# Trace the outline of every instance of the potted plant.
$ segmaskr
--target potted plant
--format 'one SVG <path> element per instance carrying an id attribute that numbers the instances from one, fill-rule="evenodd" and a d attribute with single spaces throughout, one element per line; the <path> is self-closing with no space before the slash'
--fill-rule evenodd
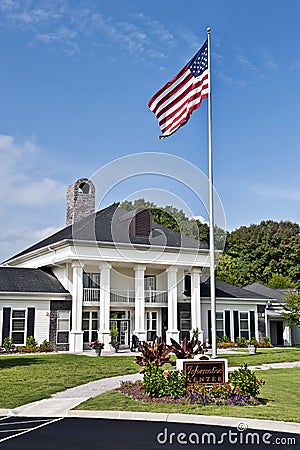
<path id="1" fill-rule="evenodd" d="M 248 344 L 248 348 L 249 354 L 254 354 L 256 353 L 257 345 L 258 347 L 258 342 L 255 337 L 253 337 L 246 343 Z"/>
<path id="2" fill-rule="evenodd" d="M 94 342 L 89 343 L 89 347 L 94 350 L 97 356 L 100 356 L 101 354 L 101 352 L 104 347 L 104 343 L 101 342 L 97 340 L 93 341 Z"/>
<path id="3" fill-rule="evenodd" d="M 115 352 L 117 352 L 119 347 L 119 343 L 117 339 L 117 337 L 119 333 L 117 328 L 112 328 L 110 331 L 111 341 L 108 343 L 114 348 Z"/>

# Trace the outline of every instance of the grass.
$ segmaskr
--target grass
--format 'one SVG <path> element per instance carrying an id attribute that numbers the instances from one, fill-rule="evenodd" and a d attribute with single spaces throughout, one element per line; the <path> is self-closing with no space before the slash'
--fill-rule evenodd
<path id="1" fill-rule="evenodd" d="M 31 355 L 13 356 L 0 356 L 0 408 L 13 408 L 28 403 L 50 397 L 54 393 L 95 380 L 114 376 L 134 373 L 139 371 L 139 367 L 134 363 L 132 357 L 124 357 L 120 356 L 112 357 L 90 357 L 78 355 L 66 354 Z"/>
<path id="2" fill-rule="evenodd" d="M 130 356 L 90 357 L 80 355 L 64 354 L 50 354 L 44 355 L 30 354 L 28 355 L 0 356 L 0 408 L 13 408 L 28 403 L 50 397 L 54 393 L 95 380 L 115 376 L 139 372 L 139 366 L 134 363 L 134 355 Z M 294 361 L 300 361 L 300 348 L 290 348 L 288 349 L 273 349 L 269 350 L 259 349 L 256 355 L 241 354 L 233 355 L 224 355 L 228 360 L 230 366 L 239 366 L 244 362 L 250 365 L 273 362 Z M 122 409 L 122 404 L 117 403 L 118 409 Z"/>
<path id="3" fill-rule="evenodd" d="M 155 404 L 138 402 L 118 392 L 114 391 L 107 392 L 95 398 L 88 400 L 80 405 L 75 409 L 84 410 L 112 410 L 135 411 L 170 413 L 177 413 L 237 417 L 263 419 L 296 422 L 300 422 L 300 367 L 290 369 L 271 369 L 261 372 L 255 371 L 258 376 L 267 382 L 261 389 L 261 393 L 260 397 L 267 400 L 267 404 L 259 406 L 246 406 L 242 407 L 228 406 L 208 406 Z"/>
<path id="4" fill-rule="evenodd" d="M 240 354 L 233 355 L 232 353 L 227 355 L 218 355 L 221 357 L 227 357 L 229 366 L 240 366 L 244 362 L 250 365 L 254 365 L 274 363 L 281 362 L 289 362 L 300 361 L 300 347 L 294 347 L 292 348 L 282 348 L 262 349 L 258 349 L 255 355 L 249 355 L 248 353 Z"/>

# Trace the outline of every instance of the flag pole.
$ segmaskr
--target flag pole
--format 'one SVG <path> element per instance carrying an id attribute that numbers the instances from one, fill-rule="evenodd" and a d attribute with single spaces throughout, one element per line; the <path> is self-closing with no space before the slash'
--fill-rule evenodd
<path id="1" fill-rule="evenodd" d="M 208 99 L 208 151 L 209 185 L 209 215 L 210 241 L 209 239 L 210 247 L 210 284 L 211 306 L 211 332 L 212 358 L 217 358 L 216 333 L 216 309 L 215 276 L 215 259 L 214 236 L 214 213 L 213 190 L 213 170 L 212 147 L 212 124 L 211 91 L 211 61 L 210 38 L 211 27 L 207 27 L 208 41 L 208 84 L 209 88 Z"/>

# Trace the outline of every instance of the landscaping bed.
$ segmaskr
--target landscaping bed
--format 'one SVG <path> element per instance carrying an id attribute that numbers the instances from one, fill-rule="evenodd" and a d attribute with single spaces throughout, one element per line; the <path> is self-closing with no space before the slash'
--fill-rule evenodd
<path id="1" fill-rule="evenodd" d="M 149 397 L 145 392 L 144 387 L 142 382 L 139 381 L 134 383 L 123 383 L 116 391 L 128 396 L 132 399 L 141 402 L 155 404 L 168 404 L 177 405 L 191 404 L 198 403 L 187 397 L 173 398 L 168 396 L 156 397 Z M 234 406 L 244 406 L 244 402 L 238 400 L 234 401 L 230 399 L 226 399 L 222 401 L 221 399 L 217 399 L 217 401 L 210 403 L 206 403 L 205 406 L 214 406 L 218 404 Z M 248 405 L 255 406 L 261 405 L 267 403 L 263 401 L 258 399 L 252 399 Z"/>

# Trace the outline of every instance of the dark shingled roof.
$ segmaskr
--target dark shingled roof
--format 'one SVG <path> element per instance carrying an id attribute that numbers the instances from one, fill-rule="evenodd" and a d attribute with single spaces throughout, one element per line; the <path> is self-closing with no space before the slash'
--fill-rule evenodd
<path id="1" fill-rule="evenodd" d="M 28 292 L 51 293 L 63 293 L 67 294 L 69 293 L 52 273 L 41 269 L 10 267 L 0 267 L 0 292 Z"/>
<path id="2" fill-rule="evenodd" d="M 247 289 L 228 284 L 222 281 L 216 281 L 216 298 L 238 298 L 253 299 L 257 299 L 268 300 L 270 297 L 258 293 L 252 292 Z M 201 297 L 210 297 L 210 281 L 209 279 L 201 283 Z"/>
<path id="3" fill-rule="evenodd" d="M 284 302 L 285 298 L 286 292 L 283 291 L 278 289 L 274 289 L 256 282 L 252 284 L 245 287 L 247 290 L 254 292 L 258 294 L 264 295 L 271 299 L 272 299 L 280 303 Z"/>
<path id="4" fill-rule="evenodd" d="M 196 248 L 207 249 L 207 245 L 167 228 L 153 222 L 151 237 L 137 237 L 129 234 L 129 225 L 128 221 L 122 219 L 128 212 L 119 207 L 118 204 L 114 204 L 93 214 L 73 225 L 66 227 L 45 239 L 35 244 L 11 258 L 6 261 L 8 261 L 31 252 L 51 245 L 64 240 L 82 240 L 113 243 L 127 243 L 145 245 L 159 245 L 170 247 Z"/>

